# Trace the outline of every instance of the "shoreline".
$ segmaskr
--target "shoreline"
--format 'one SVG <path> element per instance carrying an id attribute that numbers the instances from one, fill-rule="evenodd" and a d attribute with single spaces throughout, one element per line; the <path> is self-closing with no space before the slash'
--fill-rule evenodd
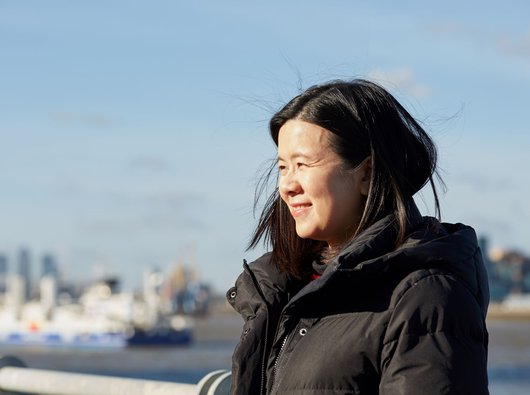
<path id="1" fill-rule="evenodd" d="M 501 303 L 491 303 L 489 306 L 487 316 L 486 318 L 489 320 L 502 320 L 525 321 L 530 321 L 530 308 L 521 308 L 510 307 L 506 306 Z"/>

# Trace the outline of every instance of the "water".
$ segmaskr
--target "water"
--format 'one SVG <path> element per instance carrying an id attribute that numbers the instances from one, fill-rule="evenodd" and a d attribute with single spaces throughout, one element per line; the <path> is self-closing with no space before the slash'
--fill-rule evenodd
<path id="1" fill-rule="evenodd" d="M 236 345 L 241 325 L 240 319 L 232 315 L 213 316 L 206 320 L 197 322 L 197 332 L 196 341 L 192 346 L 182 347 L 135 348 L 120 350 L 86 349 L 71 350 L 38 348 L 28 349 L 3 348 L 0 353 L 19 356 L 29 367 L 57 370 L 177 382 L 196 383 L 209 372 L 220 369 L 230 369 L 232 351 Z M 493 395 L 522 395 L 530 394 L 530 321 L 488 321 L 490 336 L 489 363 L 490 392 Z"/>
<path id="2" fill-rule="evenodd" d="M 490 335 L 489 358 L 488 369 L 490 384 L 490 393 L 493 395 L 525 395 L 530 394 L 530 321 L 517 321 L 491 320 L 487 322 Z"/>
<path id="3" fill-rule="evenodd" d="M 0 355 L 12 355 L 18 357 L 29 367 L 33 368 L 124 377 L 187 383 L 196 383 L 207 374 L 215 370 L 224 369 L 229 370 L 231 365 L 231 355 L 239 337 L 241 325 L 241 319 L 233 315 L 220 315 L 196 321 L 195 341 L 191 346 L 159 347 L 136 347 L 121 349 L 87 348 L 68 349 L 57 347 L 34 347 L 30 348 L 14 347 L 1 347 Z"/>

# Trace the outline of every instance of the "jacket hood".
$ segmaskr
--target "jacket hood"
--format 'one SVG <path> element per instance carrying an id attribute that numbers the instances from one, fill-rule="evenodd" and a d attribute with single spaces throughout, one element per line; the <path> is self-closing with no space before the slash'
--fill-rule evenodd
<path id="1" fill-rule="evenodd" d="M 475 297 L 485 317 L 489 300 L 489 286 L 481 252 L 474 229 L 469 226 L 459 223 L 454 224 L 442 223 L 431 217 L 422 217 L 415 204 L 411 202 L 408 208 L 407 235 L 403 244 L 396 248 L 394 244 L 397 236 L 397 230 L 392 216 L 388 216 L 376 222 L 348 244 L 337 258 L 329 264 L 321 278 L 310 283 L 294 299 L 300 298 L 307 294 L 327 286 L 343 274 L 361 281 L 380 276 L 383 272 L 398 271 L 410 272 L 421 269 L 440 268 L 458 277 Z"/>

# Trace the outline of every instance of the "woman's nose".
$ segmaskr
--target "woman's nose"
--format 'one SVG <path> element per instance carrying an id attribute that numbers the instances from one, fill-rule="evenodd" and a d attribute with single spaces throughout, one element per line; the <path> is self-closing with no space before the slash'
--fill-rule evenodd
<path id="1" fill-rule="evenodd" d="M 279 191 L 281 195 L 289 196 L 297 194 L 301 192 L 301 186 L 297 179 L 296 175 L 289 171 L 287 174 L 281 176 L 279 182 Z"/>

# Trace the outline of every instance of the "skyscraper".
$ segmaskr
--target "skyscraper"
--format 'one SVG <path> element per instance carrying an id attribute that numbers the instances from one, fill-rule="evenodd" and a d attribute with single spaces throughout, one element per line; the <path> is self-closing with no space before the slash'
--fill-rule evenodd
<path id="1" fill-rule="evenodd" d="M 28 300 L 31 292 L 31 269 L 30 254 L 28 249 L 24 248 L 19 250 L 18 259 L 17 274 L 21 277 L 24 287 L 24 296 L 26 300 Z"/>
<path id="2" fill-rule="evenodd" d="M 50 254 L 45 254 L 42 259 L 42 277 L 51 276 L 55 278 L 57 278 L 58 274 L 58 270 L 56 262 L 54 255 Z"/>
<path id="3" fill-rule="evenodd" d="M 4 293 L 6 290 L 7 285 L 8 267 L 8 260 L 6 255 L 2 254 L 0 254 L 0 293 Z"/>

